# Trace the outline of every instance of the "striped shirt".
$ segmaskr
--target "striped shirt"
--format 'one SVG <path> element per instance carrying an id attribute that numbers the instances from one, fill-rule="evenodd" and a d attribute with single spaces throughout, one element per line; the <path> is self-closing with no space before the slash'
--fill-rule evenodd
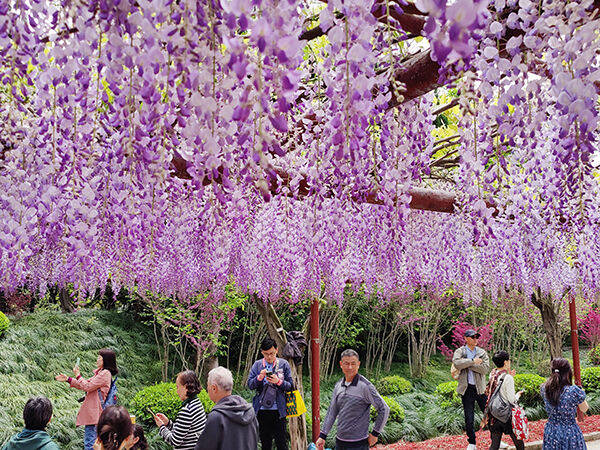
<path id="1" fill-rule="evenodd" d="M 168 425 L 159 427 L 159 433 L 166 443 L 173 446 L 174 450 L 193 450 L 199 437 L 204 430 L 206 423 L 206 413 L 200 400 L 194 397 L 183 402 L 183 405 L 174 423 L 170 421 Z"/>

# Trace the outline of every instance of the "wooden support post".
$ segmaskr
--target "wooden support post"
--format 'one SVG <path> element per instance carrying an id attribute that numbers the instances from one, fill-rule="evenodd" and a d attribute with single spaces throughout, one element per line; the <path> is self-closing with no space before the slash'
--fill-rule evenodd
<path id="1" fill-rule="evenodd" d="M 319 324 L 319 299 L 315 298 L 312 303 L 311 307 L 310 328 L 311 370 L 312 414 L 312 441 L 315 442 L 319 436 L 320 428 L 320 372 L 319 368 L 320 364 Z"/>
<path id="2" fill-rule="evenodd" d="M 574 294 L 570 294 L 569 305 L 570 326 L 571 334 L 571 339 L 573 362 L 573 371 L 575 384 L 581 387 L 581 376 L 580 359 L 577 326 L 577 322 L 575 298 Z M 581 423 L 584 419 L 584 413 L 577 407 L 577 418 Z"/>

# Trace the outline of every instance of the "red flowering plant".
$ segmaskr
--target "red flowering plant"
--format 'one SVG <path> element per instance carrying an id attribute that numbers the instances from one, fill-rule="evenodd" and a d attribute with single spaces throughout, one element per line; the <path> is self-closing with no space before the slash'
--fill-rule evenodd
<path id="1" fill-rule="evenodd" d="M 580 334 L 583 340 L 589 343 L 592 348 L 596 347 L 600 342 L 600 312 L 594 309 L 591 309 L 584 319 L 579 323 Z"/>
<path id="2" fill-rule="evenodd" d="M 451 347 L 448 347 L 441 339 L 438 339 L 438 350 L 445 356 L 447 360 L 451 360 L 455 349 L 460 347 L 466 344 L 466 342 L 464 334 L 466 330 L 473 329 L 477 331 L 480 335 L 477 345 L 482 348 L 488 351 L 492 348 L 493 342 L 493 328 L 492 324 L 487 324 L 477 327 L 465 322 L 459 320 L 452 326 L 451 341 Z"/>

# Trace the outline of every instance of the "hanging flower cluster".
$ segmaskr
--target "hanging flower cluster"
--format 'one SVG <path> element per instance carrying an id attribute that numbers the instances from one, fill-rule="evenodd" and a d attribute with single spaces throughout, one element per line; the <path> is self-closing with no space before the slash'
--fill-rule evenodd
<path id="1" fill-rule="evenodd" d="M 600 21 L 593 1 L 530 0 L 418 0 L 418 12 L 379 1 L 377 8 L 360 0 L 330 0 L 318 14 L 322 44 L 298 40 L 305 27 L 306 4 L 295 0 L 168 1 L 118 0 L 59 2 L 0 0 L 0 288 L 9 291 L 25 286 L 44 290 L 50 285 L 71 283 L 82 296 L 110 280 L 115 291 L 122 285 L 180 299 L 207 299 L 205 319 L 210 322 L 228 283 L 269 300 L 295 301 L 322 293 L 339 302 L 347 285 L 388 298 L 423 286 L 438 297 L 452 285 L 470 302 L 517 286 L 525 296 L 538 288 L 558 296 L 573 286 L 590 295 L 600 289 L 600 192 L 597 164 Z M 394 98 L 394 93 L 426 87 L 399 86 L 391 78 L 414 59 L 400 57 L 421 47 L 401 47 L 411 33 L 402 29 L 403 13 L 418 18 L 421 11 L 432 58 L 445 77 L 463 76 L 457 83 L 461 113 L 455 185 L 442 185 L 457 194 L 455 215 L 410 210 L 411 189 L 427 187 L 433 149 L 432 95 L 407 96 L 411 101 Z"/>

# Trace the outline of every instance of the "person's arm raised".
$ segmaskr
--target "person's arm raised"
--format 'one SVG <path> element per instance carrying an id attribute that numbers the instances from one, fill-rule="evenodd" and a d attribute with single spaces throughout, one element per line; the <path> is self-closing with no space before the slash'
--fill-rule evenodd
<path id="1" fill-rule="evenodd" d="M 107 370 L 101 370 L 88 380 L 82 378 L 80 374 L 78 378 L 73 378 L 69 377 L 68 381 L 70 386 L 82 390 L 86 392 L 92 392 L 99 389 L 103 386 L 110 386 L 111 380 L 111 373 Z"/>

